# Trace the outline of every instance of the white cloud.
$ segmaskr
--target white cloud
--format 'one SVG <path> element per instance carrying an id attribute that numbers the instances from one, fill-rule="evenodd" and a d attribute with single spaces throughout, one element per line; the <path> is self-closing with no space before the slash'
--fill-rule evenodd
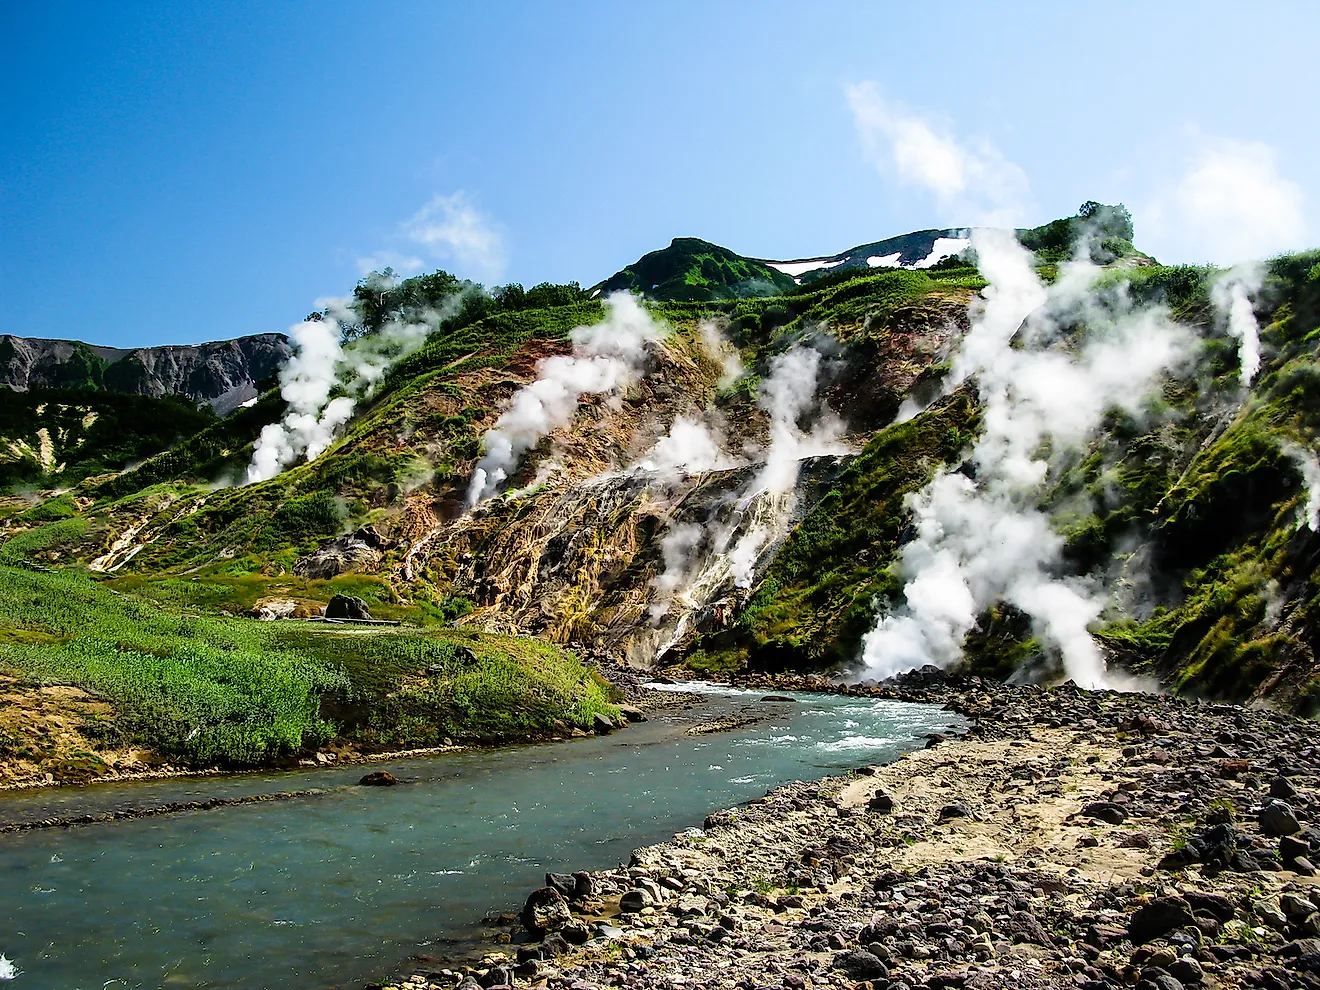
<path id="1" fill-rule="evenodd" d="M 845 86 L 845 93 L 866 156 L 882 175 L 896 175 L 901 182 L 929 190 L 949 222 L 1006 225 L 1022 222 L 1032 200 L 1025 171 L 1007 159 L 987 141 L 961 142 L 944 121 L 922 116 L 883 96 L 873 82 Z"/>
<path id="2" fill-rule="evenodd" d="M 403 226 L 404 232 L 410 241 L 437 257 L 451 259 L 464 269 L 460 274 L 471 274 L 481 280 L 494 281 L 502 274 L 506 261 L 503 238 L 488 218 L 478 211 L 468 195 L 461 191 L 448 195 L 437 195 Z"/>
<path id="3" fill-rule="evenodd" d="M 1274 148 L 1262 143 L 1193 136 L 1192 141 L 1200 147 L 1185 161 L 1185 172 L 1174 182 L 1163 186 L 1149 201 L 1133 210 L 1138 234 L 1146 248 L 1165 262 L 1212 262 L 1227 266 L 1303 246 L 1307 235 L 1304 193 L 1299 185 L 1279 174 Z"/>
<path id="4" fill-rule="evenodd" d="M 391 268 L 403 278 L 441 267 L 451 270 L 457 275 L 490 284 L 497 282 L 505 270 L 507 255 L 503 237 L 497 225 L 481 212 L 467 193 L 460 191 L 447 195 L 436 195 L 412 217 L 399 225 L 394 244 L 355 259 L 361 276 Z"/>

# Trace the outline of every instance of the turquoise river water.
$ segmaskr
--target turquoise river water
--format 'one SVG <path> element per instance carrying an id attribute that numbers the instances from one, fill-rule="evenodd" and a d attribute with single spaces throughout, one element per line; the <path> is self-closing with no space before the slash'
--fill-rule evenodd
<path id="1" fill-rule="evenodd" d="M 445 955 L 471 944 L 487 911 L 513 911 L 546 872 L 604 868 L 627 860 L 630 850 L 700 824 L 707 813 L 761 795 L 770 787 L 886 760 L 924 744 L 923 734 L 956 727 L 959 717 L 930 706 L 833 696 L 795 695 L 797 704 L 761 702 L 761 693 L 707 687 L 701 704 L 604 737 L 326 769 L 133 783 L 0 795 L 0 822 L 255 793 L 324 788 L 319 796 L 83 826 L 0 835 L 0 952 L 14 963 L 14 988 L 354 988 L 395 971 L 412 954 Z M 696 722 L 745 713 L 769 715 L 751 727 L 693 736 L 682 730 Z M 391 789 L 355 786 L 366 769 L 390 769 L 403 783 Z"/>

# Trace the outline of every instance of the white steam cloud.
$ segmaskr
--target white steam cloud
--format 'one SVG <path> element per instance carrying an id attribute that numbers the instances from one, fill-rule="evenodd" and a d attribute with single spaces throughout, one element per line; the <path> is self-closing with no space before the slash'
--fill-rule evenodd
<path id="1" fill-rule="evenodd" d="M 1262 285 L 1264 270 L 1260 263 L 1241 263 L 1213 282 L 1211 293 L 1212 304 L 1226 324 L 1228 333 L 1239 341 L 1240 380 L 1244 389 L 1249 387 L 1261 364 L 1261 351 L 1258 323 L 1255 316 L 1252 299 Z"/>
<path id="2" fill-rule="evenodd" d="M 494 494 L 515 469 L 521 457 L 546 435 L 570 424 L 582 395 L 617 392 L 627 387 L 640 375 L 647 356 L 647 345 L 665 335 L 664 327 L 653 320 L 637 300 L 627 293 L 615 293 L 606 300 L 606 320 L 594 325 L 576 328 L 572 333 L 573 354 L 546 358 L 538 366 L 538 379 L 515 393 L 511 404 L 484 437 L 484 455 L 476 467 L 469 486 L 468 505 L 472 505 Z"/>
<path id="3" fill-rule="evenodd" d="M 643 470 L 667 473 L 681 472 L 691 474 L 730 469 L 738 463 L 725 452 L 717 435 L 707 424 L 698 420 L 680 416 L 675 419 L 668 433 L 658 441 L 647 457 L 636 465 Z"/>
<path id="4" fill-rule="evenodd" d="M 1038 635 L 1060 651 L 1067 674 L 1081 686 L 1096 687 L 1105 683 L 1104 660 L 1086 628 L 1099 614 L 1104 601 L 1084 582 L 1054 577 L 1063 543 L 1036 502 L 1049 468 L 1048 455 L 1080 445 L 1097 429 L 1106 410 L 1117 406 L 1136 416 L 1160 375 L 1181 362 L 1192 339 L 1160 310 L 1129 312 L 1120 296 L 1106 304 L 1088 290 L 1095 271 L 1084 261 L 1068 265 L 1051 291 L 1042 286 L 1032 267 L 1032 257 L 1009 230 L 976 229 L 971 236 L 982 273 L 991 284 L 954 364 L 954 383 L 975 375 L 983 407 L 984 431 L 970 455 L 977 479 L 943 471 L 907 502 L 914 515 L 917 537 L 903 548 L 899 565 L 906 580 L 903 603 L 882 619 L 863 642 L 864 676 L 881 678 L 929 663 L 945 666 L 960 657 L 963 641 L 983 609 L 1002 599 L 1031 615 Z M 1095 330 L 1075 353 L 1068 353 L 1059 318 L 1082 321 Z"/>
<path id="5" fill-rule="evenodd" d="M 1296 443 L 1288 443 L 1283 446 L 1283 453 L 1292 460 L 1302 476 L 1307 490 L 1307 500 L 1305 510 L 1299 525 L 1307 525 L 1312 532 L 1320 532 L 1320 462 L 1312 451 Z"/>
<path id="6" fill-rule="evenodd" d="M 1019 221 L 1031 200 L 1026 172 L 1006 158 L 985 139 L 968 144 L 958 140 L 944 121 L 922 116 L 884 97 L 873 82 L 845 86 L 845 93 L 865 155 L 883 175 L 895 174 L 901 182 L 929 189 L 943 211 L 962 224 L 973 218 L 983 223 L 1008 225 Z"/>
<path id="7" fill-rule="evenodd" d="M 423 322 L 390 321 L 376 332 L 345 347 L 341 343 L 343 327 L 357 318 L 344 300 L 318 300 L 327 310 L 323 319 L 301 322 L 288 330 L 294 353 L 280 370 L 281 394 L 288 407 L 281 422 L 265 425 L 256 442 L 246 473 L 247 484 L 274 478 L 301 458 L 310 462 L 326 450 L 353 415 L 359 396 L 371 393 L 393 363 L 420 348 L 433 325 L 446 317 L 448 311 L 426 313 Z M 337 387 L 346 393 L 330 398 Z M 458 306 L 457 295 L 448 304 Z"/>

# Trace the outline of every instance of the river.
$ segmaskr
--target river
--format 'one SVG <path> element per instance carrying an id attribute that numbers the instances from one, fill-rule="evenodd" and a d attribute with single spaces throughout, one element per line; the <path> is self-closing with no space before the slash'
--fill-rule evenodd
<path id="1" fill-rule="evenodd" d="M 700 824 L 707 813 L 761 795 L 778 783 L 827 776 L 863 764 L 887 761 L 924 744 L 923 735 L 961 725 L 958 717 L 931 706 L 824 695 L 793 695 L 797 703 L 760 702 L 761 693 L 706 687 L 701 704 L 604 737 L 325 769 L 119 784 L 0 795 L 0 821 L 9 822 L 122 807 L 312 788 L 325 789 L 317 796 L 92 825 L 0 835 L 0 951 L 15 964 L 15 988 L 354 988 L 394 971 L 412 954 L 443 956 L 472 945 L 487 911 L 514 911 L 547 870 L 599 869 L 626 861 L 631 850 Z M 692 723 L 745 714 L 765 716 L 754 725 L 709 735 L 687 734 Z M 388 769 L 403 782 L 389 789 L 355 786 L 365 769 Z"/>

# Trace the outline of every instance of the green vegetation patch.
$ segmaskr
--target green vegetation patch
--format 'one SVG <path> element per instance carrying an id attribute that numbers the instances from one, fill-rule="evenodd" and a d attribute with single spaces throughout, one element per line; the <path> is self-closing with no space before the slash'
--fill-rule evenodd
<path id="1" fill-rule="evenodd" d="M 615 715 L 606 684 L 574 657 L 549 644 L 451 630 L 350 630 L 307 623 L 268 623 L 203 615 L 123 594 L 74 572 L 40 573 L 0 565 L 0 665 L 30 680 L 76 685 L 115 703 L 126 738 L 193 765 L 258 765 L 336 740 L 373 747 L 428 745 L 444 737 L 492 739 L 553 732 L 557 722 L 588 725 L 596 713 Z"/>

